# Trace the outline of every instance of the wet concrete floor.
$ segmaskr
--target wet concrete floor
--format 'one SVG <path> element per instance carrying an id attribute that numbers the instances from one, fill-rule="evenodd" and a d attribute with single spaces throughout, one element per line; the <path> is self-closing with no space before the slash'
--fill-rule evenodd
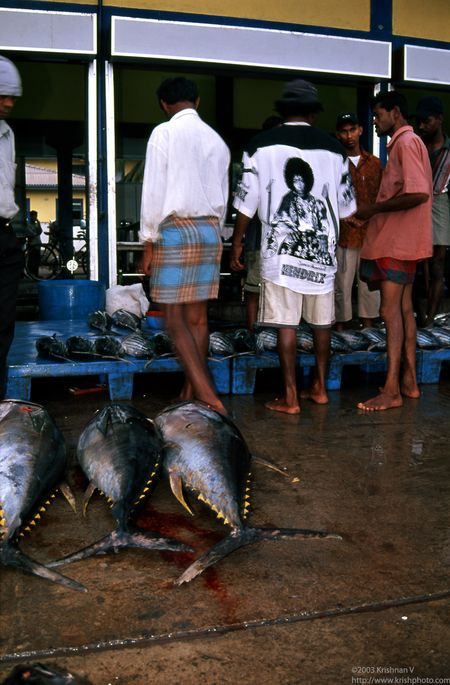
<path id="1" fill-rule="evenodd" d="M 267 369 L 253 396 L 227 396 L 225 402 L 253 452 L 283 467 L 288 478 L 255 463 L 250 521 L 254 525 L 312 528 L 338 532 L 343 539 L 264 542 L 237 551 L 187 585 L 176 587 L 172 583 L 195 557 L 225 535 L 225 527 L 199 506 L 191 518 L 174 498 L 165 482 L 161 482 L 135 522 L 140 526 L 180 539 L 195 548 L 195 555 L 127 550 L 74 563 L 59 570 L 88 587 L 84 595 L 8 568 L 1 568 L 0 679 L 18 663 L 54 663 L 90 680 L 94 685 L 231 683 L 318 684 L 384 682 L 450 682 L 450 540 L 449 519 L 450 483 L 450 375 L 446 369 L 439 385 L 423 386 L 421 400 L 406 400 L 402 408 L 374 414 L 359 413 L 355 403 L 375 393 L 378 376 L 346 378 L 341 391 L 331 393 L 327 407 L 305 403 L 299 417 L 269 413 L 262 404 L 274 394 L 268 388 L 280 386 L 278 374 Z M 31 535 L 20 542 L 23 550 L 43 563 L 91 543 L 114 528 L 106 502 L 99 494 L 92 499 L 85 519 L 72 511 L 60 495 Z M 55 380 L 50 390 L 48 381 L 33 385 L 33 401 L 44 403 L 63 432 L 73 460 L 78 437 L 95 410 L 107 402 L 106 394 L 73 395 L 68 391 L 77 379 Z M 179 387 L 176 375 L 137 378 L 133 404 L 151 417 L 166 405 Z M 75 466 L 68 477 L 80 502 L 85 482 Z M 84 377 L 79 384 L 93 383 Z"/>

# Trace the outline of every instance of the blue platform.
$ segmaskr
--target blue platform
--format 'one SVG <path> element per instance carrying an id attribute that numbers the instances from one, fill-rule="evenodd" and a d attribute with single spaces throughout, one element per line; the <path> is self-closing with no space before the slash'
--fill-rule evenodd
<path id="1" fill-rule="evenodd" d="M 386 352 L 372 351 L 354 351 L 346 353 L 335 353 L 331 354 L 326 383 L 327 390 L 338 390 L 341 386 L 343 369 L 347 366 L 358 366 L 364 373 L 385 372 L 387 368 Z M 277 352 L 265 352 L 260 355 L 244 355 L 233 358 L 231 366 L 231 393 L 236 394 L 250 394 L 254 393 L 257 370 L 280 367 L 279 358 Z M 417 349 L 416 358 L 417 380 L 419 384 L 431 384 L 439 382 L 443 363 L 450 361 L 450 348 L 442 348 L 433 350 Z M 296 361 L 296 366 L 301 368 L 305 379 L 311 374 L 315 364 L 315 358 L 313 354 L 305 353 L 298 353 Z"/>
<path id="2" fill-rule="evenodd" d="M 96 375 L 107 380 L 110 400 L 127 400 L 132 399 L 134 374 L 142 373 L 181 372 L 182 368 L 176 357 L 166 357 L 150 360 L 125 357 L 126 361 L 118 360 L 74 361 L 53 361 L 38 357 L 35 344 L 38 337 L 56 334 L 58 338 L 64 339 L 76 335 L 93 338 L 100 335 L 99 331 L 93 331 L 84 320 L 67 320 L 59 321 L 17 322 L 14 338 L 8 358 L 8 373 L 6 397 L 15 399 L 30 400 L 32 378 Z M 211 358 L 208 363 L 218 393 L 227 395 L 230 391 L 230 359 Z M 125 336 L 132 331 L 124 331 Z"/>
<path id="3" fill-rule="evenodd" d="M 276 352 L 265 352 L 260 355 L 247 355 L 233 358 L 231 368 L 231 393 L 236 394 L 250 394 L 254 392 L 256 378 L 256 374 L 259 369 L 280 368 L 279 357 Z M 331 355 L 326 384 L 327 390 L 339 390 L 341 385 L 343 366 L 354 365 L 360 366 L 364 372 L 386 371 L 386 352 L 378 352 L 355 351 L 347 353 L 336 353 Z M 315 358 L 313 354 L 307 353 L 298 353 L 296 361 L 297 367 L 301 367 L 304 377 L 308 377 L 315 366 Z"/>

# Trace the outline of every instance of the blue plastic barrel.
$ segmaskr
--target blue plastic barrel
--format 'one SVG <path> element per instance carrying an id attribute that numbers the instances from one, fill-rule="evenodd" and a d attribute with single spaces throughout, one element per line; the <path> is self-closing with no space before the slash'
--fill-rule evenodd
<path id="1" fill-rule="evenodd" d="M 101 281 L 83 280 L 49 280 L 38 282 L 39 314 L 41 320 L 55 320 L 86 319 L 90 312 L 105 309 L 105 286 Z"/>

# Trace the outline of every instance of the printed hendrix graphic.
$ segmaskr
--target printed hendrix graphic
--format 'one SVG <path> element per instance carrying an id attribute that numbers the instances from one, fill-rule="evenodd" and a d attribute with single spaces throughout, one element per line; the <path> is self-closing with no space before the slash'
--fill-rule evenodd
<path id="1" fill-rule="evenodd" d="M 290 190 L 284 196 L 270 223 L 273 228 L 267 233 L 262 255 L 268 259 L 276 254 L 284 254 L 321 264 L 332 265 L 332 257 L 329 250 L 328 237 L 330 227 L 327 212 L 327 187 L 324 185 L 323 199 L 316 198 L 311 192 L 314 184 L 314 176 L 310 165 L 302 159 L 294 157 L 287 160 L 284 169 L 284 176 L 286 184 Z M 266 190 L 270 193 L 270 182 Z"/>

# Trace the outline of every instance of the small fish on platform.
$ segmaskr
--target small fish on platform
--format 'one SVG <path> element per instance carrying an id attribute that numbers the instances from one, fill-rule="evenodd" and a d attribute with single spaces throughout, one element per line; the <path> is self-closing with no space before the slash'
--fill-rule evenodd
<path id="1" fill-rule="evenodd" d="M 137 331 L 141 330 L 142 320 L 135 314 L 124 309 L 117 309 L 111 316 L 113 324 L 118 327 L 128 329 L 133 331 Z"/>
<path id="2" fill-rule="evenodd" d="M 94 351 L 94 341 L 95 340 L 76 335 L 68 338 L 65 342 L 68 355 L 71 359 L 84 361 L 88 361 L 99 357 L 100 355 Z"/>
<path id="3" fill-rule="evenodd" d="M 127 355 L 140 359 L 151 359 L 155 354 L 155 344 L 152 338 L 146 337 L 141 333 L 135 332 L 121 339 L 121 346 L 123 350 Z"/>
<path id="4" fill-rule="evenodd" d="M 264 540 L 327 538 L 341 539 L 339 535 L 333 533 L 303 529 L 263 528 L 250 527 L 246 522 L 250 506 L 251 454 L 240 431 L 232 421 L 199 402 L 189 401 L 166 408 L 156 416 L 155 423 L 161 431 L 165 444 L 163 463 L 174 495 L 191 515 L 192 510 L 185 500 L 183 489 L 189 490 L 227 525 L 231 527 L 229 535 L 198 558 L 176 581 L 178 585 L 190 581 L 206 569 L 237 549 Z"/>
<path id="5" fill-rule="evenodd" d="M 56 333 L 51 336 L 42 336 L 36 339 L 35 344 L 38 355 L 43 358 L 55 361 L 71 361 L 65 341 L 57 338 Z"/>
<path id="6" fill-rule="evenodd" d="M 341 338 L 347 346 L 348 350 L 357 351 L 363 351 L 368 349 L 369 343 L 368 339 L 361 332 L 357 330 L 351 329 L 345 329 L 347 330 L 333 332 L 334 336 Z"/>
<path id="7" fill-rule="evenodd" d="M 435 349 L 441 346 L 438 338 L 439 337 L 435 335 L 434 330 L 422 328 L 418 328 L 416 336 L 417 347 L 424 349 Z"/>
<path id="8" fill-rule="evenodd" d="M 110 335 L 106 336 L 106 335 L 94 339 L 94 353 L 104 359 L 124 360 L 123 356 L 125 352 L 121 343 L 121 340 Z"/>
<path id="9" fill-rule="evenodd" d="M 313 334 L 311 329 L 303 326 L 299 326 L 296 333 L 297 345 L 297 350 L 310 353 L 314 351 L 314 343 Z"/>
<path id="10" fill-rule="evenodd" d="M 235 355 L 236 351 L 233 341 L 230 336 L 225 333 L 219 331 L 215 331 L 210 333 L 209 340 L 209 354 L 212 355 L 227 356 L 231 356 Z"/>
<path id="11" fill-rule="evenodd" d="M 258 349 L 269 351 L 273 351 L 277 350 L 278 342 L 278 334 L 277 329 L 269 327 L 260 329 L 256 334 L 257 340 L 257 345 Z"/>
<path id="12" fill-rule="evenodd" d="M 101 331 L 101 332 L 106 333 L 111 329 L 113 321 L 110 315 L 105 311 L 97 310 L 90 313 L 88 317 L 88 323 L 91 327 Z"/>
<path id="13" fill-rule="evenodd" d="M 12 566 L 37 576 L 62 585 L 68 588 L 82 591 L 86 590 L 83 585 L 54 571 L 24 554 L 18 547 L 18 538 L 31 531 L 44 514 L 59 487 L 74 508 L 74 499 L 67 487 L 63 483 L 67 462 L 65 443 L 62 435 L 46 410 L 41 405 L 15 400 L 5 400 L 0 403 L 0 562 L 6 566 Z"/>
<path id="14" fill-rule="evenodd" d="M 83 510 L 85 514 L 92 494 L 97 489 L 105 496 L 110 506 L 117 525 L 116 529 L 105 537 L 81 550 L 48 564 L 51 568 L 87 558 L 94 555 L 125 548 L 140 548 L 149 550 L 192 551 L 191 548 L 176 540 L 164 537 L 158 533 L 131 528 L 130 519 L 134 512 L 151 494 L 159 479 L 161 467 L 162 440 L 159 430 L 153 421 L 132 406 L 120 403 L 110 403 L 95 415 L 86 426 L 79 439 L 77 449 L 78 462 L 90 482 L 83 499 Z"/>
<path id="15" fill-rule="evenodd" d="M 440 347 L 450 347 L 450 328 L 434 326 L 432 330 L 432 335 L 436 338 L 438 342 Z"/>
<path id="16" fill-rule="evenodd" d="M 386 330 L 384 329 L 372 327 L 363 328 L 360 332 L 369 342 L 368 351 L 386 351 Z"/>

